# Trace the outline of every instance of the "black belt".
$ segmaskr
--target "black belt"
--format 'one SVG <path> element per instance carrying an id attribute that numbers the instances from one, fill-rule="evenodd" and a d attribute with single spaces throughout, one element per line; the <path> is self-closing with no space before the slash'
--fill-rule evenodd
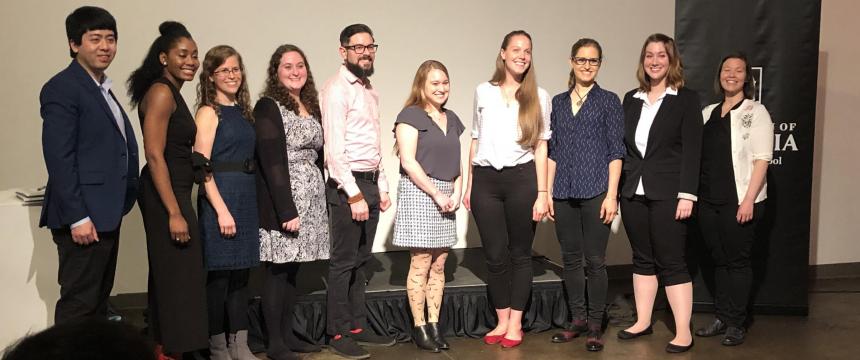
<path id="1" fill-rule="evenodd" d="M 250 174 L 256 173 L 255 172 L 256 165 L 253 159 L 247 159 L 241 162 L 212 162 L 211 166 L 212 172 L 242 172 Z"/>
<path id="2" fill-rule="evenodd" d="M 357 180 L 359 179 L 369 181 L 375 184 L 378 182 L 380 171 L 378 170 L 371 171 L 362 172 L 358 171 L 352 171 L 353 177 Z"/>

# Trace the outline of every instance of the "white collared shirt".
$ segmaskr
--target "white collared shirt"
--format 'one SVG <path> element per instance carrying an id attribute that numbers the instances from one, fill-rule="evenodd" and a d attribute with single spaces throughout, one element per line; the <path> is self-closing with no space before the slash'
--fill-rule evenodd
<path id="1" fill-rule="evenodd" d="M 100 82 L 94 80 L 114 116 L 114 119 L 124 139 L 126 138 L 126 131 L 123 117 L 119 105 L 113 98 L 110 93 L 113 84 L 112 80 L 105 75 L 103 75 L 103 80 Z"/>
<path id="2" fill-rule="evenodd" d="M 668 86 L 652 105 L 649 100 L 647 92 L 639 91 L 632 96 L 642 100 L 643 102 L 638 124 L 635 133 L 635 145 L 644 159 L 647 148 L 648 137 L 654 120 L 666 95 L 678 95 L 677 89 Z M 638 195 L 645 195 L 642 177 L 640 176 L 635 194 Z"/>
<path id="3" fill-rule="evenodd" d="M 534 159 L 534 149 L 517 143 L 521 134 L 518 121 L 519 111 L 519 104 L 515 103 L 508 105 L 502 95 L 502 90 L 499 86 L 486 82 L 477 86 L 475 93 L 471 136 L 478 141 L 476 153 L 472 160 L 472 165 L 483 166 L 491 166 L 496 169 L 500 169 L 526 163 Z M 539 136 L 539 140 L 549 140 L 551 135 L 550 122 L 551 103 L 547 92 L 543 88 L 538 88 L 538 94 L 543 120 L 542 130 Z"/>

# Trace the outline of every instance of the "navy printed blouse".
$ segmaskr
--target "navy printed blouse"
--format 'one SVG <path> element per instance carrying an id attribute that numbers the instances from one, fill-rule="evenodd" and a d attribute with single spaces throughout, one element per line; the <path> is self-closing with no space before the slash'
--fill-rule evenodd
<path id="1" fill-rule="evenodd" d="M 613 92 L 606 90 L 595 84 L 588 94 L 578 113 L 573 115 L 571 109 L 571 90 L 558 94 L 552 100 L 551 125 L 552 136 L 548 143 L 549 158 L 556 162 L 556 171 L 553 186 L 553 199 L 589 199 L 607 191 L 608 181 L 608 165 L 611 161 L 624 158 L 625 148 L 623 140 L 624 132 L 623 110 L 618 96 Z"/>

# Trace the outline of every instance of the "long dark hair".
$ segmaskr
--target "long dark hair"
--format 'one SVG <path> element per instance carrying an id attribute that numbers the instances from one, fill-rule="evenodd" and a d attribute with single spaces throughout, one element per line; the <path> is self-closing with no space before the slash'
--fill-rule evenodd
<path id="1" fill-rule="evenodd" d="M 300 54 L 304 62 L 307 73 L 307 79 L 304 85 L 300 91 L 299 97 L 301 102 L 312 116 L 319 121 L 321 121 L 321 115 L 317 91 L 315 85 L 309 64 L 307 58 L 302 50 L 296 46 L 291 44 L 286 44 L 278 47 L 271 56 L 267 72 L 267 76 L 264 89 L 261 96 L 271 98 L 281 104 L 288 110 L 294 112 L 297 116 L 299 113 L 299 106 L 293 99 L 286 87 L 282 84 L 278 78 L 278 70 L 283 54 L 294 51 Z"/>
<path id="2" fill-rule="evenodd" d="M 744 62 L 746 75 L 744 81 L 743 91 L 745 99 L 753 99 L 754 97 L 757 85 L 753 77 L 751 65 L 745 53 L 740 51 L 735 51 L 725 56 L 720 62 L 716 72 L 714 83 L 714 89 L 717 94 L 724 96 L 725 92 L 720 82 L 720 76 L 723 66 L 728 59 L 738 59 Z"/>
<path id="3" fill-rule="evenodd" d="M 199 76 L 199 82 L 197 88 L 197 108 L 199 109 L 205 106 L 209 106 L 213 108 L 220 117 L 220 106 L 216 100 L 217 92 L 214 83 L 211 79 L 215 77 L 215 72 L 229 57 L 236 56 L 241 73 L 242 80 L 236 96 L 236 102 L 241 107 L 243 115 L 248 121 L 253 122 L 253 115 L 245 68 L 241 55 L 232 47 L 227 45 L 218 45 L 209 50 L 206 54 L 202 66 L 202 70 Z"/>
<path id="4" fill-rule="evenodd" d="M 180 39 L 185 38 L 192 39 L 191 35 L 182 23 L 171 21 L 166 21 L 159 25 L 160 36 L 155 39 L 143 60 L 141 66 L 132 72 L 127 81 L 128 95 L 131 100 L 132 107 L 136 107 L 143 99 L 147 91 L 154 81 L 163 76 L 164 67 L 160 62 L 159 57 L 161 53 L 167 53 Z"/>
<path id="5" fill-rule="evenodd" d="M 519 104 L 518 123 L 521 135 L 517 142 L 520 145 L 534 148 L 536 145 L 543 127 L 543 121 L 542 110 L 540 106 L 538 90 L 534 68 L 534 57 L 523 75 L 523 79 L 518 90 L 515 92 L 515 97 Z M 496 60 L 495 69 L 492 77 L 489 82 L 494 85 L 500 86 L 505 79 L 506 71 L 504 61 L 499 53 Z M 500 48 L 503 50 L 507 49 L 510 41 L 514 36 L 526 36 L 533 48 L 532 38 L 525 30 L 515 30 L 505 35 Z"/>

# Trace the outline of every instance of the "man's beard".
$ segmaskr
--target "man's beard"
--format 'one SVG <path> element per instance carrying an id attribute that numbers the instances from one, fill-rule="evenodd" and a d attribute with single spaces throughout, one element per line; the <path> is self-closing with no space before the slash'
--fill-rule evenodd
<path id="1" fill-rule="evenodd" d="M 356 63 L 352 63 L 346 60 L 345 65 L 349 71 L 357 77 L 361 79 L 366 79 L 373 75 L 374 71 L 372 61 L 369 69 L 365 69 Z M 358 59 L 359 62 L 363 59 L 371 59 L 368 57 L 363 57 Z"/>

